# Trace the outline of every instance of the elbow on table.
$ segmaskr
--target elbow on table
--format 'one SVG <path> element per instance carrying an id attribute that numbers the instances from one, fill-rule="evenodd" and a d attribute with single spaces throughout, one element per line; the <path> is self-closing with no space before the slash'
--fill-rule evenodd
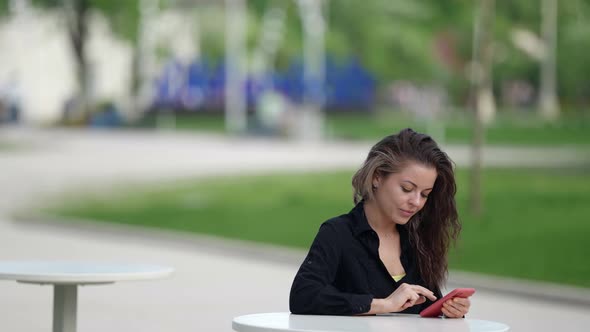
<path id="1" fill-rule="evenodd" d="M 304 295 L 299 293 L 299 294 L 291 292 L 289 300 L 289 308 L 291 313 L 296 314 L 313 314 L 313 301 Z"/>
<path id="2" fill-rule="evenodd" d="M 300 299 L 295 298 L 292 296 L 290 297 L 289 306 L 290 312 L 293 314 L 308 314 L 309 312 L 309 307 L 311 306 L 304 305 Z"/>

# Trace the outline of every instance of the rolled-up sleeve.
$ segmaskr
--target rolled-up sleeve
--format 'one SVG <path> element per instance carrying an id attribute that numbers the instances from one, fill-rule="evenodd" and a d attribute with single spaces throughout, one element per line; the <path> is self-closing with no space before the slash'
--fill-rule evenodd
<path id="1" fill-rule="evenodd" d="M 337 289 L 334 285 L 343 252 L 343 246 L 338 240 L 338 235 L 334 225 L 325 222 L 321 227 L 313 242 L 309 252 L 294 279 L 290 294 L 290 311 L 295 314 L 354 315 L 368 312 L 373 298 L 372 294 L 356 294 L 343 292 Z"/>

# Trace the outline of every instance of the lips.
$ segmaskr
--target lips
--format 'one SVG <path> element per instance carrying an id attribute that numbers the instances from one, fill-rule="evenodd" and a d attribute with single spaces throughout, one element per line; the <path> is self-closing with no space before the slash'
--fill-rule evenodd
<path id="1" fill-rule="evenodd" d="M 414 212 L 416 211 L 411 211 L 400 209 L 402 215 L 406 217 L 410 217 L 411 216 L 416 213 Z"/>

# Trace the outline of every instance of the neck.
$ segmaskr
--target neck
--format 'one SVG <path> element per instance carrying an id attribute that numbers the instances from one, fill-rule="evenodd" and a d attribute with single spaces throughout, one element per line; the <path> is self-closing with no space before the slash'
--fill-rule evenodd
<path id="1" fill-rule="evenodd" d="M 387 218 L 381 210 L 377 206 L 373 200 L 364 202 L 364 207 L 365 215 L 370 226 L 379 234 L 385 234 L 398 233 L 396 225 L 391 219 Z"/>

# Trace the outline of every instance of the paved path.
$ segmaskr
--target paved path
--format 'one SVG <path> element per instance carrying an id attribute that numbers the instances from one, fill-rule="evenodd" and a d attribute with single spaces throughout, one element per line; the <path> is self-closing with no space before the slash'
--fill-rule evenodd
<path id="1" fill-rule="evenodd" d="M 229 139 L 218 136 L 163 133 L 54 131 L 42 131 L 0 128 L 0 140 L 17 142 L 22 148 L 0 153 L 0 259 L 54 259 L 144 262 L 174 266 L 178 271 L 172 279 L 158 281 L 124 282 L 107 286 L 87 286 L 79 290 L 79 330 L 84 332 L 103 331 L 231 331 L 231 318 L 237 315 L 259 312 L 286 311 L 289 287 L 303 253 L 272 248 L 267 250 L 227 241 L 165 232 L 96 226 L 70 228 L 60 225 L 14 222 L 10 216 L 14 210 L 32 202 L 46 199 L 67 189 L 103 188 L 120 181 L 135 182 L 156 181 L 177 177 L 267 172 L 273 170 L 310 170 L 340 168 L 350 169 L 359 166 L 369 147 L 369 143 L 354 143 L 303 144 L 255 139 Z M 473 299 L 473 307 L 470 317 L 500 321 L 511 325 L 514 331 L 586 331 L 590 323 L 590 307 L 506 295 L 502 293 L 480 290 Z M 51 287 L 0 281 L 0 331 L 51 331 Z M 538 165 L 541 159 L 548 159 L 545 151 L 519 151 L 498 149 L 486 163 Z M 554 150 L 558 160 L 584 164 L 579 153 L 563 150 Z M 468 161 L 465 148 L 447 147 L 449 154 L 460 165 Z"/>

